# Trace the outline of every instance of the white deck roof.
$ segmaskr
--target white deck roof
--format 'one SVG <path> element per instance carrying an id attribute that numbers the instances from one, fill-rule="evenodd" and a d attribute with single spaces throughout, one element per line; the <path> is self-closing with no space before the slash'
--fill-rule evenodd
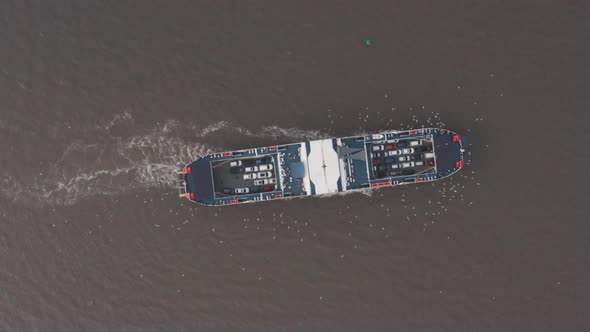
<path id="1" fill-rule="evenodd" d="M 310 141 L 310 152 L 307 158 L 310 181 L 315 185 L 315 194 L 333 193 L 338 191 L 338 182 L 340 178 L 340 169 L 339 160 L 337 152 L 333 147 L 333 139 L 327 139 L 323 140 Z"/>

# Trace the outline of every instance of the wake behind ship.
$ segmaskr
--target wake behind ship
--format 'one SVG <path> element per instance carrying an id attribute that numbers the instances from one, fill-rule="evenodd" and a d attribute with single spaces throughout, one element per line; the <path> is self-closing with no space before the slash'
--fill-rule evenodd
<path id="1" fill-rule="evenodd" d="M 430 128 L 401 131 L 392 131 L 379 134 L 317 140 L 313 141 L 216 153 L 199 158 L 184 166 L 178 174 L 180 196 L 205 205 L 229 205 L 304 196 L 319 195 L 439 180 L 456 172 L 467 163 L 466 138 L 446 129 Z"/>

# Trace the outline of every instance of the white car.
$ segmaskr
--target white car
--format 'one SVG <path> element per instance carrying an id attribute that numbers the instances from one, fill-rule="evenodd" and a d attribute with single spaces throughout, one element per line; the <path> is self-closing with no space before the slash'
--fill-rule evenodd
<path id="1" fill-rule="evenodd" d="M 422 140 L 417 140 L 419 141 L 411 141 L 409 144 L 410 147 L 417 146 L 423 145 L 422 144 Z"/>
<path id="2" fill-rule="evenodd" d="M 388 151 L 384 152 L 385 156 L 393 156 L 400 155 L 402 154 L 401 150 L 390 150 L 392 151 Z"/>
<path id="3" fill-rule="evenodd" d="M 372 147 L 372 151 L 383 151 L 385 148 L 385 146 L 383 145 L 373 145 Z"/>
<path id="4" fill-rule="evenodd" d="M 415 165 L 418 166 L 423 166 L 424 164 L 424 162 L 422 161 L 419 161 L 415 162 Z"/>
<path id="5" fill-rule="evenodd" d="M 407 163 L 402 163 L 401 167 L 404 168 L 413 167 L 415 166 L 415 162 L 405 162 Z"/>
<path id="6" fill-rule="evenodd" d="M 236 188 L 235 191 L 236 194 L 244 194 L 249 193 L 249 188 Z"/>
<path id="7" fill-rule="evenodd" d="M 386 155 L 383 154 L 386 152 L 375 152 L 371 154 L 372 158 L 382 158 Z"/>
<path id="8" fill-rule="evenodd" d="M 244 174 L 243 177 L 244 180 L 256 179 L 257 178 L 257 174 L 255 173 L 247 173 L 249 174 Z"/>
<path id="9" fill-rule="evenodd" d="M 255 172 L 259 171 L 259 167 L 257 166 L 251 166 L 249 167 L 245 167 L 245 172 Z"/>
<path id="10" fill-rule="evenodd" d="M 265 165 L 260 165 L 258 168 L 259 171 L 268 171 L 273 169 L 273 165 L 272 164 L 269 164 Z"/>
<path id="11" fill-rule="evenodd" d="M 272 184 L 276 184 L 276 180 L 274 179 L 259 179 L 254 181 L 254 185 L 261 185 Z"/>
<path id="12" fill-rule="evenodd" d="M 406 149 L 402 149 L 402 154 L 410 154 L 414 153 L 414 149 L 412 148 L 404 148 Z"/>
<path id="13" fill-rule="evenodd" d="M 261 173 L 257 173 L 257 178 L 262 179 L 267 178 L 271 178 L 272 176 L 272 172 L 259 172 Z"/>
<path id="14" fill-rule="evenodd" d="M 234 167 L 243 165 L 242 164 L 242 161 L 240 160 L 236 160 L 238 161 L 231 161 L 230 163 L 230 167 Z"/>
<path id="15" fill-rule="evenodd" d="M 398 164 L 391 164 L 390 167 L 390 169 L 397 169 L 401 166 Z"/>
<path id="16" fill-rule="evenodd" d="M 263 182 L 264 180 L 264 184 L 276 184 L 276 179 L 272 178 L 268 179 L 264 179 Z"/>
<path id="17" fill-rule="evenodd" d="M 408 161 L 408 156 L 402 156 L 398 158 L 399 163 L 400 162 L 403 162 Z"/>
<path id="18" fill-rule="evenodd" d="M 435 157 L 434 153 L 424 153 L 424 159 L 430 159 Z"/>

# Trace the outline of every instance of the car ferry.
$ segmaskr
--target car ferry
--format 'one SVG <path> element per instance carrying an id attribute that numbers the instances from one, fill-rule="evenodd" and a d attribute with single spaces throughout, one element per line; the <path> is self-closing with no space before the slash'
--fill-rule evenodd
<path id="1" fill-rule="evenodd" d="M 376 134 L 339 138 L 324 139 L 304 142 L 214 153 L 197 159 L 184 166 L 177 172 L 178 178 L 179 195 L 193 202 L 215 206 L 230 205 L 305 196 L 322 195 L 433 181 L 452 175 L 468 164 L 468 157 L 466 137 L 446 129 L 434 128 L 400 131 L 390 131 Z"/>

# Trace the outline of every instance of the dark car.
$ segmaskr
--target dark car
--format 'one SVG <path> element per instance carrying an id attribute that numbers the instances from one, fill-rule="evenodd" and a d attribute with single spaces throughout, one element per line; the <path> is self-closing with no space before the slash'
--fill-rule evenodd
<path id="1" fill-rule="evenodd" d="M 267 164 L 272 163 L 272 158 L 270 157 L 261 157 L 263 158 L 251 159 L 247 159 L 241 160 L 241 166 L 253 166 L 263 164 Z"/>
<path id="2" fill-rule="evenodd" d="M 254 159 L 244 159 L 246 160 L 242 160 L 242 166 L 251 166 L 256 165 L 256 160 Z"/>
<path id="3" fill-rule="evenodd" d="M 243 167 L 231 167 L 230 169 L 230 173 L 235 174 L 240 174 L 245 172 L 245 168 Z"/>
<path id="4" fill-rule="evenodd" d="M 411 155 L 407 156 L 409 161 L 413 161 L 422 160 L 423 158 L 423 156 L 419 154 L 413 154 L 415 155 Z"/>
<path id="5" fill-rule="evenodd" d="M 259 186 L 253 186 L 248 189 L 250 189 L 250 193 L 256 193 L 273 191 L 275 190 L 275 186 L 273 185 L 263 185 Z"/>
<path id="6" fill-rule="evenodd" d="M 268 164 L 272 162 L 272 158 L 270 157 L 264 157 L 262 158 L 256 159 L 256 164 Z"/>
<path id="7" fill-rule="evenodd" d="M 384 156 L 383 152 L 373 152 L 372 155 L 373 158 L 380 158 L 384 157 Z"/>
<path id="8" fill-rule="evenodd" d="M 401 174 L 404 175 L 411 175 L 416 173 L 417 172 L 413 169 L 406 169 L 402 170 Z"/>
<path id="9" fill-rule="evenodd" d="M 374 174 L 375 178 L 382 178 L 387 176 L 387 173 L 383 171 L 375 171 Z"/>
<path id="10" fill-rule="evenodd" d="M 381 165 L 377 166 L 373 166 L 373 170 L 376 172 L 384 171 L 386 170 L 386 166 L 384 165 Z"/>
<path id="11" fill-rule="evenodd" d="M 400 164 L 397 164 L 393 163 L 395 164 L 390 164 L 388 165 L 389 169 L 394 170 L 402 168 L 400 166 Z"/>
<path id="12" fill-rule="evenodd" d="M 398 149 L 398 144 L 386 144 L 385 146 L 385 150 L 393 150 Z"/>
<path id="13" fill-rule="evenodd" d="M 409 142 L 405 141 L 403 141 L 398 143 L 397 144 L 397 149 L 405 148 L 409 147 Z"/>
<path id="14" fill-rule="evenodd" d="M 392 171 L 388 172 L 388 176 L 392 177 L 402 175 L 402 171 L 400 170 L 394 170 L 396 171 Z"/>
<path id="15" fill-rule="evenodd" d="M 431 151 L 431 147 L 427 146 L 419 146 L 414 148 L 415 152 L 427 152 Z"/>

